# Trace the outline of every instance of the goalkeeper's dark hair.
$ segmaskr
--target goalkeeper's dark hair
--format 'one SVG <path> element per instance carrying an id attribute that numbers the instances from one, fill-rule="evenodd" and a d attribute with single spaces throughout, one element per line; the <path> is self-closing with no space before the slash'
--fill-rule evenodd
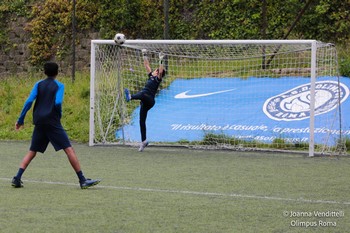
<path id="1" fill-rule="evenodd" d="M 58 72 L 58 64 L 54 62 L 46 62 L 44 65 L 44 72 L 48 77 L 52 77 L 57 76 Z"/>
<path id="2" fill-rule="evenodd" d="M 167 72 L 165 68 L 163 68 L 163 72 L 160 74 L 158 74 L 162 77 L 161 78 L 165 77 L 165 76 Z M 158 70 L 159 72 L 159 69 Z"/>

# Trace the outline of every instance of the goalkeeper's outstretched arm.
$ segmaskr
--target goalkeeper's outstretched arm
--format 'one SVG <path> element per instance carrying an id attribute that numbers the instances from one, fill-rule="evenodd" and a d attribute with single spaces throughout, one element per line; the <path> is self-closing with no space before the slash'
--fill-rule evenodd
<path id="1" fill-rule="evenodd" d="M 157 71 L 159 73 L 155 75 L 157 75 L 159 79 L 162 79 L 164 76 L 165 71 L 164 68 L 163 62 L 164 56 L 165 56 L 163 52 L 160 52 L 159 55 L 159 67 L 155 72 Z M 144 65 L 148 73 L 152 72 L 152 68 L 151 70 L 149 59 L 147 55 L 147 51 L 146 49 L 142 49 L 142 53 L 144 62 Z"/>
<path id="2" fill-rule="evenodd" d="M 163 62 L 164 56 L 165 56 L 163 52 L 160 52 L 159 55 L 159 66 L 158 70 L 159 74 L 159 78 L 162 79 L 164 76 L 164 67 Z"/>
<path id="3" fill-rule="evenodd" d="M 147 73 L 148 73 L 152 72 L 149 61 L 147 54 L 147 50 L 146 49 L 142 49 L 142 53 L 144 62 L 144 65 L 147 71 Z"/>

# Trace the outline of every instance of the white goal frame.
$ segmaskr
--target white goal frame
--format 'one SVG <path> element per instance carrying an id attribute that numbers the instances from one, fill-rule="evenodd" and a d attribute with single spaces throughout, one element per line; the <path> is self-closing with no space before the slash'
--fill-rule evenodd
<path id="1" fill-rule="evenodd" d="M 188 45 L 195 44 L 245 44 L 249 45 L 250 44 L 254 45 L 258 44 L 263 45 L 275 44 L 279 45 L 290 44 L 309 44 L 311 48 L 310 67 L 310 82 L 311 86 L 310 91 L 311 97 L 310 104 L 310 114 L 309 127 L 310 131 L 309 136 L 309 146 L 308 155 L 311 157 L 315 155 L 315 150 L 314 152 L 315 144 L 314 138 L 315 122 L 315 86 L 317 74 L 317 45 L 318 41 L 314 40 L 126 40 L 123 46 L 133 46 L 139 44 L 160 44 L 179 45 L 184 44 Z M 115 45 L 114 40 L 91 40 L 91 62 L 90 73 L 91 77 L 90 86 L 90 118 L 89 141 L 89 145 L 92 146 L 96 145 L 94 141 L 95 133 L 95 88 L 96 58 L 95 56 L 96 46 L 103 44 L 106 45 Z"/>

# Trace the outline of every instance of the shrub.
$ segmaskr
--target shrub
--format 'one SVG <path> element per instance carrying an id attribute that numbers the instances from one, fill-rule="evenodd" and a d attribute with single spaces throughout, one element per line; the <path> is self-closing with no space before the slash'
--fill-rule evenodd
<path id="1" fill-rule="evenodd" d="M 339 63 L 339 71 L 341 76 L 343 76 L 350 77 L 350 48 L 349 46 L 350 42 L 348 43 L 346 43 L 337 47 Z"/>

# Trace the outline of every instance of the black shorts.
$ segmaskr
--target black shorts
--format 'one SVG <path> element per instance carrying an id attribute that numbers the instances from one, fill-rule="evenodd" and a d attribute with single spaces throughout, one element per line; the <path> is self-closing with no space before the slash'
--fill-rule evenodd
<path id="1" fill-rule="evenodd" d="M 65 149 L 71 146 L 69 139 L 65 131 L 61 125 L 54 126 L 50 125 L 35 125 L 34 130 L 32 135 L 32 139 L 30 149 L 32 151 L 44 153 L 47 147 L 50 141 L 56 151 L 63 149 Z"/>

